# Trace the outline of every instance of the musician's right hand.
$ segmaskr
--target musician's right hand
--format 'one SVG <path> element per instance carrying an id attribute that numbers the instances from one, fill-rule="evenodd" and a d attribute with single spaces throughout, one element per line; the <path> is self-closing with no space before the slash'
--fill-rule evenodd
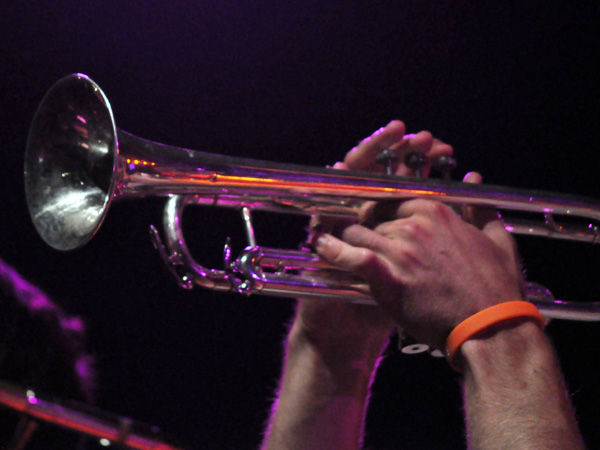
<path id="1" fill-rule="evenodd" d="M 522 276 L 514 241 L 498 220 L 483 223 L 480 229 L 464 221 L 449 207 L 440 203 L 426 200 L 411 200 L 395 206 L 394 219 L 377 225 L 373 229 L 357 224 L 346 227 L 340 239 L 326 234 L 319 236 L 315 243 L 318 253 L 325 259 L 343 269 L 351 271 L 368 280 L 372 292 L 379 305 L 402 327 L 417 340 L 440 350 L 445 349 L 445 340 L 454 327 L 471 315 L 496 303 L 523 299 Z M 363 217 L 366 222 L 374 222 L 368 217 Z"/>

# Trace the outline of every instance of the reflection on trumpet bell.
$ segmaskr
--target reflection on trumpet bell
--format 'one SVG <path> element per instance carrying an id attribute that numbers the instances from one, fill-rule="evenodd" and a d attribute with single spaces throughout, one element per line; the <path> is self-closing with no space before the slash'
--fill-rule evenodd
<path id="1" fill-rule="evenodd" d="M 362 282 L 347 274 L 330 279 L 321 277 L 322 262 L 311 253 L 260 248 L 255 245 L 248 213 L 245 221 L 251 247 L 238 258 L 233 260 L 226 248 L 224 270 L 207 269 L 196 263 L 187 248 L 180 227 L 182 209 L 189 204 L 230 207 L 248 211 L 252 209 L 305 215 L 322 214 L 355 218 L 361 205 L 368 201 L 394 201 L 412 198 L 425 198 L 459 206 L 467 205 L 492 207 L 504 212 L 506 229 L 514 233 L 595 243 L 599 240 L 600 203 L 594 200 L 538 191 L 523 191 L 504 187 L 459 183 L 442 180 L 426 180 L 276 163 L 226 156 L 165 145 L 146 140 L 117 129 L 108 99 L 98 85 L 82 73 L 60 79 L 45 96 L 35 115 L 29 134 L 25 159 L 25 183 L 28 206 L 36 229 L 48 244 L 59 250 L 72 250 L 86 243 L 98 230 L 112 201 L 122 198 L 136 198 L 150 196 L 171 196 L 164 214 L 165 244 L 155 229 L 151 234 L 165 261 L 182 286 L 190 287 L 195 284 L 212 289 L 293 297 L 297 295 L 371 302 Z M 599 320 L 598 305 L 581 310 L 578 304 L 569 309 L 543 294 L 543 300 L 553 312 L 553 317 L 569 315 L 576 320 Z M 559 224 L 559 216 L 575 218 L 584 223 L 568 226 Z M 537 215 L 536 220 L 508 219 L 521 212 Z"/>

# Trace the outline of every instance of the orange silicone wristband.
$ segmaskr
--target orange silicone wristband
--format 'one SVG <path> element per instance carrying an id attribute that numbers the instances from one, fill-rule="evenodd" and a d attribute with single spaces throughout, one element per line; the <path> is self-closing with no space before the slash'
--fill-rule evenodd
<path id="1" fill-rule="evenodd" d="M 512 301 L 495 305 L 481 311 L 469 317 L 455 327 L 448 337 L 446 343 L 448 363 L 457 371 L 461 372 L 460 368 L 455 362 L 456 355 L 463 343 L 471 338 L 476 334 L 484 330 L 493 325 L 510 319 L 522 317 L 528 317 L 535 320 L 538 325 L 543 329 L 545 326 L 545 320 L 538 310 L 532 303 L 525 301 Z"/>

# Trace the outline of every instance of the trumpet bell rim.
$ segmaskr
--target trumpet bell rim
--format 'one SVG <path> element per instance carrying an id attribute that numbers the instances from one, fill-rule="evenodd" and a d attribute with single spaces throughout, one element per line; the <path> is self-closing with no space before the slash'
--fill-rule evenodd
<path id="1" fill-rule="evenodd" d="M 61 79 L 49 90 L 36 111 L 27 140 L 24 176 L 27 204 L 35 228 L 46 243 L 58 250 L 70 250 L 80 247 L 90 240 L 102 223 L 115 189 L 115 178 L 118 148 L 117 131 L 111 107 L 107 97 L 97 84 L 84 74 L 72 74 Z"/>

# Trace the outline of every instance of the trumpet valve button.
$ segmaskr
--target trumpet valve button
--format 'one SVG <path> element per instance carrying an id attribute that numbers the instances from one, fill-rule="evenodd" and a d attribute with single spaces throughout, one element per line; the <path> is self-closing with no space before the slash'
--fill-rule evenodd
<path id="1" fill-rule="evenodd" d="M 433 169 L 434 168 L 442 174 L 442 178 L 449 180 L 451 176 L 451 172 L 455 169 L 457 165 L 457 161 L 455 157 L 451 155 L 444 155 L 435 159 L 432 165 Z"/>
<path id="2" fill-rule="evenodd" d="M 419 177 L 419 178 L 423 177 L 423 168 L 427 165 L 428 161 L 428 157 L 424 153 L 416 152 L 410 152 L 405 157 L 405 165 L 410 169 L 415 170 L 415 176 Z"/>
<path id="3" fill-rule="evenodd" d="M 375 159 L 377 163 L 384 166 L 388 175 L 393 175 L 394 171 L 394 164 L 401 158 L 394 150 L 390 149 L 384 149 L 377 154 Z"/>

